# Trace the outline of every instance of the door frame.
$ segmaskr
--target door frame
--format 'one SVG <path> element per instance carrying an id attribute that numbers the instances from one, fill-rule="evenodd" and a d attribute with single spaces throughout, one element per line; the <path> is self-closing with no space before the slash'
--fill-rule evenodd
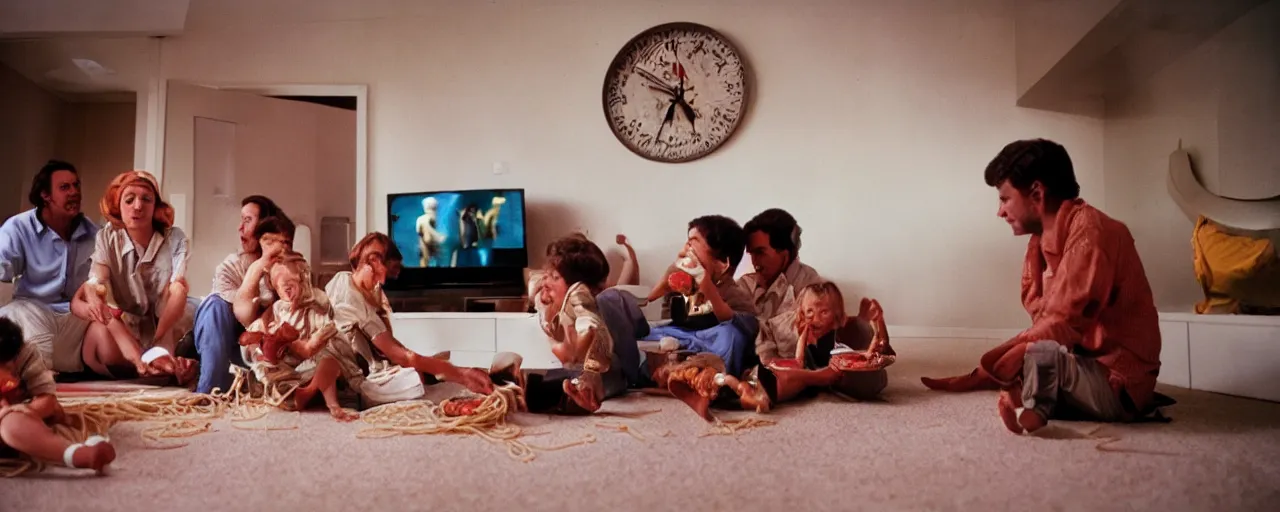
<path id="1" fill-rule="evenodd" d="M 167 92 L 169 84 L 176 82 L 225 91 L 242 92 L 266 96 L 352 96 L 356 98 L 356 213 L 354 238 L 358 240 L 367 234 L 369 229 L 368 170 L 368 84 L 277 84 L 193 81 L 167 79 L 158 106 L 158 114 L 154 120 L 159 140 L 153 152 L 160 172 L 152 171 L 163 184 L 166 138 Z"/>

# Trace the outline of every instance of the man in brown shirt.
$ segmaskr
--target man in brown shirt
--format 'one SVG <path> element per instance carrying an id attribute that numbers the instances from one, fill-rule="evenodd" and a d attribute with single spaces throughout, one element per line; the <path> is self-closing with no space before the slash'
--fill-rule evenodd
<path id="1" fill-rule="evenodd" d="M 1063 146 L 1043 139 L 1018 141 L 1008 144 L 985 170 L 986 183 L 999 191 L 999 216 L 1010 224 L 1015 235 L 1031 235 L 1024 263 L 1022 279 L 1022 303 L 1032 319 L 1032 326 L 984 355 L 978 368 L 968 375 L 943 379 L 921 379 L 931 389 L 958 391 L 996 387 L 1003 389 L 998 409 L 1006 426 L 1013 432 L 1034 431 L 1055 417 L 1108 421 L 1132 421 L 1154 410 L 1154 389 L 1160 366 L 1161 337 L 1152 293 L 1132 237 L 1127 227 L 1081 200 L 1070 158 Z"/>

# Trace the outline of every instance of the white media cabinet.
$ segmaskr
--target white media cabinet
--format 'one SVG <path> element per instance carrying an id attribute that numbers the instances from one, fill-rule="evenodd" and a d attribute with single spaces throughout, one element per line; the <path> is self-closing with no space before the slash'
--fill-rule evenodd
<path id="1" fill-rule="evenodd" d="M 562 366 L 550 351 L 550 345 L 534 313 L 477 313 L 427 312 L 423 313 L 393 313 L 392 327 L 395 337 L 416 353 L 427 355 L 447 350 L 451 352 L 451 361 L 456 365 L 465 367 L 488 368 L 498 352 L 516 352 L 524 358 L 523 367 L 529 369 L 548 369 Z"/>
<path id="2" fill-rule="evenodd" d="M 1280 317 L 1239 315 L 1203 315 L 1192 313 L 1173 312 L 1160 314 L 1160 328 L 1162 336 L 1161 370 L 1159 381 L 1166 384 L 1200 390 L 1280 402 Z"/>

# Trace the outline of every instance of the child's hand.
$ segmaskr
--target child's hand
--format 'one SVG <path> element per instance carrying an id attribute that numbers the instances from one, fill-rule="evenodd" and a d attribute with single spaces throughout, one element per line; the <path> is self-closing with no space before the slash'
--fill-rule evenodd
<path id="1" fill-rule="evenodd" d="M 244 346 L 249 346 L 258 345 L 262 343 L 264 336 L 264 334 L 260 332 L 244 332 L 239 338 L 239 345 Z"/>
<path id="2" fill-rule="evenodd" d="M 561 363 L 569 363 L 573 361 L 573 351 L 567 342 L 556 342 L 552 344 L 551 351 Z"/>

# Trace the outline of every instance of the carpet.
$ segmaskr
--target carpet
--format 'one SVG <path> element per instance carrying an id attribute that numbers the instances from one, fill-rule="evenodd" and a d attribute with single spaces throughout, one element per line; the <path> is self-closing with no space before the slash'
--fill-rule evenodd
<path id="1" fill-rule="evenodd" d="M 1098 451 L 1099 440 L 1084 438 L 1098 423 L 1054 423 L 1040 436 L 1012 436 L 996 417 L 994 391 L 955 395 L 926 391 L 917 378 L 966 371 L 995 340 L 893 340 L 899 356 L 882 402 L 852 403 L 828 396 L 780 408 L 766 417 L 779 423 L 731 436 L 705 436 L 709 427 L 674 399 L 635 394 L 605 403 L 604 412 L 661 411 L 635 419 L 619 417 L 561 418 L 519 413 L 513 420 L 535 434 L 525 440 L 532 445 L 551 446 L 595 435 L 595 443 L 540 454 L 529 464 L 512 460 L 503 447 L 469 435 L 356 439 L 360 424 L 338 424 L 321 412 L 277 419 L 298 421 L 299 430 L 266 432 L 236 430 L 223 421 L 215 422 L 215 432 L 186 440 L 190 446 L 167 450 L 145 449 L 138 424 L 119 425 L 110 432 L 120 454 L 108 477 L 60 468 L 0 482 L 0 510 L 278 510 L 282 511 L 373 510 L 853 510 L 1280 510 L 1280 404 L 1160 386 L 1180 403 L 1165 410 L 1172 424 L 1106 425 L 1096 435 L 1120 437 L 1110 447 L 1163 452 L 1167 455 Z M 597 428 L 596 422 L 629 425 L 642 439 L 622 431 Z M 720 411 L 716 414 L 728 420 L 752 413 Z"/>

